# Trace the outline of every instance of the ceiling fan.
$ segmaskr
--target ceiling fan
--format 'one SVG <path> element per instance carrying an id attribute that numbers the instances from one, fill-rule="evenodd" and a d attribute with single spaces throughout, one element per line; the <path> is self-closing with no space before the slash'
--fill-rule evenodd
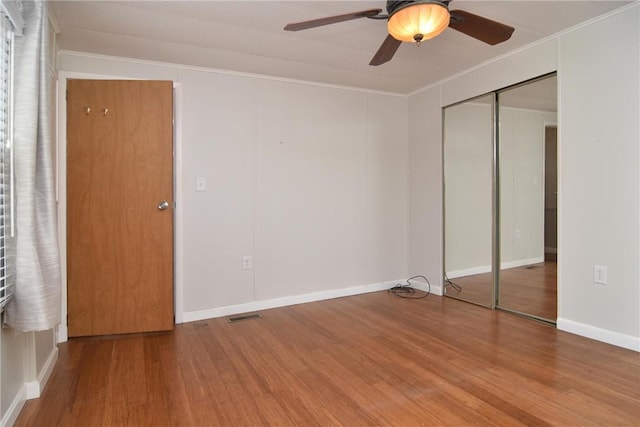
<path id="1" fill-rule="evenodd" d="M 386 1 L 387 14 L 382 14 L 382 9 L 372 9 L 289 24 L 283 28 L 288 31 L 298 31 L 360 18 L 381 19 L 387 19 L 389 33 L 369 64 L 375 66 L 383 64 L 391 60 L 402 42 L 412 42 L 419 43 L 437 36 L 449 27 L 491 45 L 496 45 L 509 39 L 514 31 L 513 27 L 461 10 L 449 10 L 449 4 L 451 0 L 415 0 L 411 1 Z"/>

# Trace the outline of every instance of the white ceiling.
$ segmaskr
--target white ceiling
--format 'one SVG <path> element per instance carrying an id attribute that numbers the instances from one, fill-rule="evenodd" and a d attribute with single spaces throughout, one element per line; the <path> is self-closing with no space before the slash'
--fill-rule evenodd
<path id="1" fill-rule="evenodd" d="M 235 1 L 54 1 L 50 3 L 59 32 L 57 40 L 60 49 L 118 56 L 259 74 L 400 93 L 410 93 L 510 51 L 534 42 L 625 5 L 631 1 L 452 1 L 449 8 L 465 10 L 516 27 L 511 40 L 495 46 L 490 46 L 451 29 L 434 39 L 421 45 L 402 44 L 392 61 L 377 67 L 367 65 L 387 35 L 385 21 L 360 19 L 298 32 L 287 32 L 282 29 L 288 23 L 374 8 L 385 8 L 385 1 Z"/>

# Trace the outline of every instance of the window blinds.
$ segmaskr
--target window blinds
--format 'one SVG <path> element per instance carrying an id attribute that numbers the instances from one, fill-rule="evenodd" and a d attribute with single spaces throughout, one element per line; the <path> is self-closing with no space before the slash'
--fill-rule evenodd
<path id="1" fill-rule="evenodd" d="M 13 25 L 3 11 L 0 15 L 0 311 L 6 305 L 13 296 L 15 288 L 14 278 L 9 273 L 12 267 L 8 261 L 6 244 L 13 233 L 12 226 L 11 192 L 12 186 L 12 152 L 11 145 L 13 137 L 12 120 L 12 67 Z"/>

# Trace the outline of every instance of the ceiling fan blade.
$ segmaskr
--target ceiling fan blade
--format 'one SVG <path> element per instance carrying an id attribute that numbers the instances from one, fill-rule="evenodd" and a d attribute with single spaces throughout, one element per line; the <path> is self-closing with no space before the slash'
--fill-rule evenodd
<path id="1" fill-rule="evenodd" d="M 376 66 L 383 64 L 391 60 L 402 42 L 396 39 L 390 35 L 388 35 L 382 44 L 369 64 L 369 65 Z"/>
<path id="2" fill-rule="evenodd" d="M 383 9 L 371 9 L 362 11 L 328 17 L 296 23 L 287 24 L 284 28 L 284 30 L 291 31 L 298 31 L 317 27 L 341 22 L 351 20 L 377 15 L 381 13 Z"/>
<path id="3" fill-rule="evenodd" d="M 450 12 L 451 16 L 449 27 L 491 45 L 496 45 L 509 39 L 514 31 L 514 28 L 504 24 L 461 10 L 454 10 Z"/>

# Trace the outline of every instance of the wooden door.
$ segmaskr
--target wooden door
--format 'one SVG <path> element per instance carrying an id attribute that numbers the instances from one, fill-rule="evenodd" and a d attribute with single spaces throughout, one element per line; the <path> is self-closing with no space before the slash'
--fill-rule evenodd
<path id="1" fill-rule="evenodd" d="M 171 81 L 141 81 L 69 80 L 67 88 L 67 256 L 68 336 L 100 335 L 165 330 L 173 329 L 173 86 Z M 162 210 L 158 206 L 165 200 L 169 208 Z"/>

